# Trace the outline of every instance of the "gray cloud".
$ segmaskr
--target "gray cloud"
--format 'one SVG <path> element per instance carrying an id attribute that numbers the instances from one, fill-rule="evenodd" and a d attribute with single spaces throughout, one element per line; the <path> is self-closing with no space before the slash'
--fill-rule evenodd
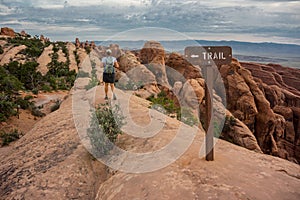
<path id="1" fill-rule="evenodd" d="M 59 0 L 49 1 L 34 1 L 0 0 L 0 15 L 2 12 L 0 26 L 10 26 L 18 30 L 24 29 L 33 34 L 43 34 L 49 36 L 54 39 L 67 39 L 72 40 L 76 36 L 92 39 L 99 39 L 104 38 L 116 33 L 130 29 L 149 26 L 156 27 L 162 27 L 186 33 L 193 33 L 197 32 L 201 35 L 219 34 L 222 40 L 222 33 L 230 34 L 234 35 L 239 34 L 248 34 L 259 35 L 268 38 L 274 38 L 279 37 L 299 40 L 300 24 L 299 26 L 300 15 L 296 12 L 300 5 L 299 1 L 251 0 L 245 0 L 243 4 L 238 1 L 229 0 L 220 2 L 218 1 L 194 1 L 148 0 L 138 1 L 130 0 L 127 4 L 117 5 L 116 3 L 110 4 L 105 1 L 89 1 L 94 6 L 84 4 L 80 6 L 74 1 L 69 0 L 68 6 L 64 8 L 64 1 Z M 276 7 L 278 2 L 279 4 L 285 6 L 281 9 Z"/>

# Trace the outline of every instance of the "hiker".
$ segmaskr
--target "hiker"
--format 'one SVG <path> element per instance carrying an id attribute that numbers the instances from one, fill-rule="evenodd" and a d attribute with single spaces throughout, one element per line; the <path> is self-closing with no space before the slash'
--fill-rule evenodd
<path id="1" fill-rule="evenodd" d="M 110 85 L 113 96 L 113 100 L 116 100 L 116 96 L 114 93 L 115 72 L 115 68 L 119 68 L 119 66 L 116 58 L 112 56 L 111 57 L 112 52 L 109 48 L 106 52 L 107 56 L 101 59 L 104 66 L 103 81 L 105 84 L 105 100 L 108 100 L 108 95 L 107 97 L 108 90 L 108 86 Z"/>

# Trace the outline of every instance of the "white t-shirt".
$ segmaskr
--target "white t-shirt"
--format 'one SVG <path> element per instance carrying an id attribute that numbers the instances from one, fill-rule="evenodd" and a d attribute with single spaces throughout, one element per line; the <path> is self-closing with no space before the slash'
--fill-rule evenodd
<path id="1" fill-rule="evenodd" d="M 106 62 L 106 61 L 108 57 L 103 57 L 102 60 L 102 62 L 105 68 Z M 118 60 L 114 57 L 112 55 L 111 58 L 112 58 L 114 63 Z"/>

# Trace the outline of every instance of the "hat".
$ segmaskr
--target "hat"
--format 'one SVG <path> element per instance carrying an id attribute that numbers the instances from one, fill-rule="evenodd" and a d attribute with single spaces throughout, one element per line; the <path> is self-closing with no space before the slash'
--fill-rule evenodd
<path id="1" fill-rule="evenodd" d="M 108 55 L 112 54 L 112 51 L 109 49 L 107 49 L 106 52 Z"/>

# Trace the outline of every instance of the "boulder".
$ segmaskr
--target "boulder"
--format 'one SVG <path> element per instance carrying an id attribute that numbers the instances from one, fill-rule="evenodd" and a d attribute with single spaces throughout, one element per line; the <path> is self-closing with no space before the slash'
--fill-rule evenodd
<path id="1" fill-rule="evenodd" d="M 165 56 L 165 52 L 164 48 L 159 42 L 155 41 L 149 41 L 147 42 L 146 42 L 141 50 L 140 55 L 140 57 L 142 64 L 150 64 L 157 56 L 161 56 L 163 59 Z M 161 64 L 163 64 L 162 62 Z"/>
<path id="2" fill-rule="evenodd" d="M 205 95 L 204 88 L 204 80 L 202 79 L 190 79 L 183 85 L 182 89 L 180 93 L 180 97 L 181 105 L 185 105 L 194 109 L 198 109 L 199 107 L 199 105 L 202 101 Z"/>
<path id="3" fill-rule="evenodd" d="M 144 44 L 144 46 L 141 51 L 140 56 L 142 63 L 155 75 L 158 85 L 168 89 L 172 88 L 171 87 L 168 80 L 165 63 L 165 52 L 164 48 L 159 42 L 153 41 L 149 41 Z"/>
<path id="4" fill-rule="evenodd" d="M 143 85 L 153 84 L 157 84 L 155 77 L 152 72 L 145 67 L 145 66 L 140 64 L 140 65 L 137 66 L 133 68 L 126 73 L 129 78 L 135 83 Z"/>
<path id="5" fill-rule="evenodd" d="M 17 36 L 16 35 L 13 29 L 7 27 L 3 27 L 2 29 L 1 27 L 1 31 L 0 34 L 6 36 L 13 37 Z"/>
<path id="6" fill-rule="evenodd" d="M 185 82 L 188 79 L 193 79 L 202 77 L 201 74 L 201 70 L 198 68 L 197 68 L 187 61 L 181 54 L 177 53 L 171 53 L 166 61 L 167 71 L 167 72 L 169 79 L 170 84 L 172 85 L 177 81 Z M 174 70 L 179 73 L 174 73 L 174 71 L 172 70 Z"/>
<path id="7" fill-rule="evenodd" d="M 136 56 L 132 53 L 128 51 L 126 53 L 125 51 L 125 55 L 124 53 L 119 59 L 119 64 L 120 70 L 126 73 L 127 72 L 133 68 L 140 65 L 141 63 L 138 61 Z"/>

